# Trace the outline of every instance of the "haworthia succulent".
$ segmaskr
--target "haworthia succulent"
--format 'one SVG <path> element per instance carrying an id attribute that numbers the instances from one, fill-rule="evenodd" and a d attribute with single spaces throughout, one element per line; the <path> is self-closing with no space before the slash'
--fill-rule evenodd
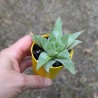
<path id="1" fill-rule="evenodd" d="M 41 53 L 39 57 L 37 65 L 37 69 L 38 69 L 42 66 L 44 66 L 45 69 L 48 73 L 49 71 L 49 70 L 53 64 L 57 61 L 61 62 L 67 70 L 68 70 L 73 74 L 77 73 L 76 72 L 74 64 L 73 64 L 68 51 L 69 50 L 73 48 L 78 44 L 82 42 L 78 40 L 76 40 L 77 38 L 78 37 L 84 32 L 82 31 L 70 34 L 68 33 L 64 33 L 66 34 L 62 35 L 62 22 L 60 18 L 58 18 L 55 24 L 53 31 L 52 30 L 48 37 L 48 39 L 42 37 L 42 36 L 39 35 L 35 35 L 34 34 L 33 39 L 36 43 L 38 45 L 42 48 L 43 48 L 44 52 Z"/>

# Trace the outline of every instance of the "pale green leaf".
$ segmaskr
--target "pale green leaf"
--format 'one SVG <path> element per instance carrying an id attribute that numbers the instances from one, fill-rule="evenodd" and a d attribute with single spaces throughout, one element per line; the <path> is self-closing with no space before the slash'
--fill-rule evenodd
<path id="1" fill-rule="evenodd" d="M 36 43 L 36 44 L 42 48 L 42 44 L 41 44 L 39 35 L 35 35 L 34 33 L 33 38 L 33 39 Z"/>
<path id="2" fill-rule="evenodd" d="M 51 50 L 48 51 L 50 57 L 53 58 L 55 58 L 58 53 L 58 52 L 52 50 L 52 53 Z"/>
<path id="3" fill-rule="evenodd" d="M 43 65 L 51 59 L 51 56 L 50 58 L 46 52 L 42 52 L 39 57 L 37 65 L 37 71 L 41 66 L 45 66 Z"/>
<path id="4" fill-rule="evenodd" d="M 47 39 L 41 36 L 39 36 L 39 39 L 43 49 L 46 50 L 46 45 L 48 41 L 47 40 Z"/>
<path id="5" fill-rule="evenodd" d="M 54 57 L 57 53 L 55 49 L 56 49 L 52 43 L 48 41 L 46 45 L 46 51 L 48 55 L 52 57 L 53 56 Z"/>
<path id="6" fill-rule="evenodd" d="M 45 50 L 46 50 L 46 45 L 48 41 L 47 40 L 47 39 L 42 36 L 38 35 L 33 35 L 33 39 L 36 43 L 36 44 Z"/>
<path id="7" fill-rule="evenodd" d="M 62 43 L 66 45 L 64 46 L 67 47 L 68 37 L 69 39 L 69 33 L 68 35 L 67 33 L 63 35 L 61 39 Z"/>
<path id="8" fill-rule="evenodd" d="M 55 42 L 56 38 L 54 34 L 52 33 L 54 32 L 50 32 L 48 39 L 49 42 Z"/>
<path id="9" fill-rule="evenodd" d="M 70 57 L 69 53 L 67 49 L 64 50 L 57 55 L 57 58 L 65 59 L 64 58 L 70 59 Z"/>
<path id="10" fill-rule="evenodd" d="M 68 39 L 67 46 L 67 48 L 75 41 L 77 37 L 83 33 L 83 31 L 79 31 L 81 32 L 77 32 L 72 34 L 71 33 Z"/>
<path id="11" fill-rule="evenodd" d="M 71 49 L 80 43 L 82 43 L 82 41 L 76 40 L 66 49 L 70 50 Z"/>
<path id="12" fill-rule="evenodd" d="M 49 40 L 51 40 L 52 38 L 52 40 L 56 38 L 56 39 L 60 39 L 62 36 L 62 22 L 60 18 L 61 17 L 59 17 L 56 22 L 53 30 L 50 34 Z"/>
<path id="13" fill-rule="evenodd" d="M 63 44 L 61 40 L 57 40 L 55 43 L 56 49 L 57 52 L 61 52 L 65 47 L 65 46 L 64 42 Z"/>
<path id="14" fill-rule="evenodd" d="M 55 59 L 60 62 L 64 65 L 65 69 L 69 70 L 72 74 L 75 74 L 76 72 L 75 67 L 71 60 L 67 59 Z"/>
<path id="15" fill-rule="evenodd" d="M 49 60 L 45 65 L 44 67 L 47 72 L 49 72 L 50 67 L 57 61 L 55 60 Z"/>

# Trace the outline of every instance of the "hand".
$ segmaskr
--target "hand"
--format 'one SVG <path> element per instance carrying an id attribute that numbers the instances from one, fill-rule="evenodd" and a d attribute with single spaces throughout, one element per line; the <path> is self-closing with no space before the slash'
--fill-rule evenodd
<path id="1" fill-rule="evenodd" d="M 41 88 L 49 86 L 53 83 L 52 82 L 50 79 L 46 78 L 36 75 L 27 75 L 23 73 L 25 69 L 31 66 L 31 59 L 26 57 L 31 55 L 29 55 L 30 53 L 30 48 L 32 44 L 32 40 L 30 36 L 28 35 L 26 35 L 26 36 L 22 38 L 10 47 L 5 49 L 4 50 L 0 52 L 0 98 L 13 98 L 17 96 L 24 91 L 28 89 L 39 88 Z"/>

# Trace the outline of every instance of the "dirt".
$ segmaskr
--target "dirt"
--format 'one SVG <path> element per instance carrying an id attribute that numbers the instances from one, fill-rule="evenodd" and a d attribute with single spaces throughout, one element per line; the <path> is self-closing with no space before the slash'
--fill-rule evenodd
<path id="1" fill-rule="evenodd" d="M 83 41 L 82 44 L 78 45 L 74 50 L 74 54 L 73 61 L 76 67 L 77 71 L 78 72 L 74 75 L 73 75 L 66 70 L 64 68 L 59 74 L 53 81 L 53 86 L 48 88 L 38 90 L 38 89 L 29 90 L 23 93 L 18 97 L 16 98 L 98 98 L 98 0 L 0 0 L 0 50 L 10 46 L 20 38 L 27 34 L 30 31 L 37 34 L 45 34 L 51 30 L 54 24 L 54 23 L 59 16 L 61 17 L 63 24 L 63 31 L 64 33 L 68 32 L 72 32 L 71 33 L 83 30 L 86 31 L 78 38 Z M 30 67 L 26 72 L 28 75 L 32 72 Z"/>

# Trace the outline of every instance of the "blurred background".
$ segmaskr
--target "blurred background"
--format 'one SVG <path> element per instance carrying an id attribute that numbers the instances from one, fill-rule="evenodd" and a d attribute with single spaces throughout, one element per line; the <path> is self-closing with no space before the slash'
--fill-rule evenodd
<path id="1" fill-rule="evenodd" d="M 64 33 L 69 32 L 73 33 L 78 31 L 85 30 L 85 32 L 78 38 L 84 42 L 75 48 L 74 49 L 74 54 L 73 61 L 75 65 L 78 72 L 74 75 L 72 75 L 67 71 L 63 69 L 59 74 L 53 81 L 53 86 L 45 89 L 38 90 L 29 90 L 25 92 L 18 97 L 16 98 L 98 98 L 98 0 L 0 0 L 0 51 L 5 48 L 10 46 L 20 38 L 27 34 L 28 34 L 29 30 L 37 34 L 44 34 L 50 31 L 53 27 L 54 23 L 59 16 L 61 17 L 63 24 L 63 31 Z M 28 74 L 32 72 L 31 68 L 26 71 L 27 75 Z"/>

